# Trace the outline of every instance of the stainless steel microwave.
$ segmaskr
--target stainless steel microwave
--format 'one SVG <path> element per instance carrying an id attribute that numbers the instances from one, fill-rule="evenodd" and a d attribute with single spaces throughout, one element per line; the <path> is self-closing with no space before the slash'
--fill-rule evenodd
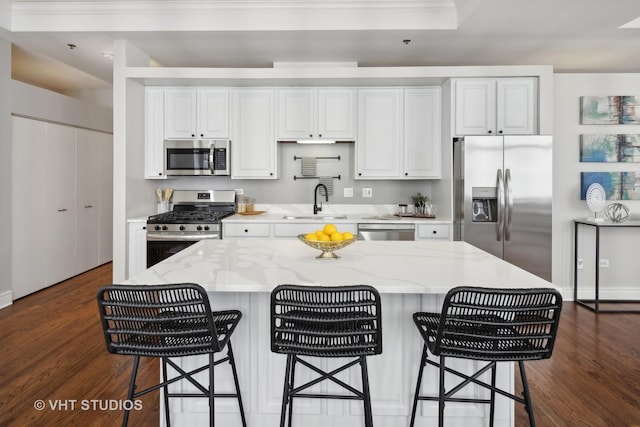
<path id="1" fill-rule="evenodd" d="M 165 140 L 164 145 L 165 149 L 164 164 L 164 168 L 166 176 L 182 176 L 186 175 L 209 176 L 215 175 L 220 176 L 230 175 L 230 140 Z"/>

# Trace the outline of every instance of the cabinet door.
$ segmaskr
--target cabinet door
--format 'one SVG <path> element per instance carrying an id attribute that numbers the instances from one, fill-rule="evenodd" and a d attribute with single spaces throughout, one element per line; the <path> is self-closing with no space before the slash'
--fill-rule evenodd
<path id="1" fill-rule="evenodd" d="M 432 88 L 406 89 L 404 93 L 404 146 L 403 177 L 410 179 L 441 178 L 441 173 L 441 99 L 441 91 L 439 87 Z"/>
<path id="2" fill-rule="evenodd" d="M 316 114 L 315 107 L 315 89 L 280 89 L 278 92 L 278 140 L 293 140 L 313 138 L 317 138 L 315 119 Z"/>
<path id="3" fill-rule="evenodd" d="M 197 93 L 195 89 L 169 88 L 164 90 L 165 112 L 165 125 L 164 129 L 165 139 L 192 139 L 197 137 L 197 118 L 196 114 L 197 108 Z"/>
<path id="4" fill-rule="evenodd" d="M 198 89 L 197 94 L 197 135 L 201 138 L 228 138 L 229 134 L 228 99 L 228 89 Z"/>
<path id="5" fill-rule="evenodd" d="M 146 221 L 131 221 L 128 226 L 128 270 L 127 279 L 147 269 L 147 252 L 146 229 Z"/>
<path id="6" fill-rule="evenodd" d="M 355 149 L 356 153 L 356 179 L 397 178 L 401 176 L 403 118 L 402 105 L 402 89 L 360 89 L 358 93 L 358 138 Z"/>
<path id="7" fill-rule="evenodd" d="M 507 79 L 499 79 L 496 84 L 496 89 L 497 93 L 496 100 L 496 112 L 497 128 L 498 134 L 513 135 L 519 134 L 524 135 L 537 133 L 537 86 L 535 78 L 509 78 Z"/>
<path id="8" fill-rule="evenodd" d="M 491 79 L 464 80 L 457 80 L 455 83 L 455 131 L 456 135 L 478 135 L 495 134 L 496 113 L 495 106 L 495 81 Z"/>
<path id="9" fill-rule="evenodd" d="M 101 164 L 104 160 L 100 141 L 96 141 L 94 132 L 79 128 L 76 132 L 76 173 L 77 191 L 76 210 L 77 214 L 75 231 L 76 237 L 76 272 L 83 272 L 98 266 L 100 215 L 100 186 L 102 168 Z"/>
<path id="10" fill-rule="evenodd" d="M 8 232 L 12 234 L 12 273 L 11 282 L 13 299 L 17 299 L 47 287 L 45 270 L 47 251 L 43 242 L 48 230 L 45 221 L 49 213 L 45 201 L 45 194 L 48 190 L 49 177 L 46 172 L 48 160 L 46 153 L 47 126 L 45 122 L 18 117 L 12 117 L 12 183 L 13 191 L 11 195 L 12 227 Z"/>
<path id="11" fill-rule="evenodd" d="M 55 284 L 76 274 L 76 238 L 75 234 L 76 208 L 76 129 L 67 126 L 47 124 L 47 142 L 45 152 L 46 159 L 45 206 L 47 231 L 44 237 L 46 252 L 45 260 L 47 284 Z"/>
<path id="12" fill-rule="evenodd" d="M 164 88 L 145 88 L 145 178 L 150 179 L 166 179 L 164 172 L 164 128 L 165 124 L 164 119 L 165 115 L 164 100 Z"/>
<path id="13" fill-rule="evenodd" d="M 275 121 L 274 109 L 275 95 L 274 89 L 239 89 L 232 92 L 233 116 L 232 151 L 232 166 L 231 173 L 233 179 L 277 179 L 276 144 L 274 125 Z"/>
<path id="14" fill-rule="evenodd" d="M 317 119 L 317 137 L 320 138 L 350 141 L 355 139 L 356 120 L 355 107 L 356 92 L 355 89 L 318 89 L 317 96 L 317 108 L 318 112 Z"/>

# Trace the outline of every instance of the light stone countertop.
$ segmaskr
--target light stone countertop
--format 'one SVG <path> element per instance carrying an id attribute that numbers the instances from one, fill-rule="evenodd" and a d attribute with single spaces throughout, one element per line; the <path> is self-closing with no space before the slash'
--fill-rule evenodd
<path id="1" fill-rule="evenodd" d="M 445 217 L 439 218 L 436 211 L 436 218 L 402 217 L 393 215 L 398 211 L 398 205 L 351 205 L 341 204 L 333 205 L 324 203 L 321 211 L 317 215 L 313 215 L 313 205 L 301 204 L 272 205 L 266 204 L 258 204 L 254 205 L 254 211 L 265 211 L 264 213 L 253 215 L 236 214 L 223 219 L 223 223 L 245 222 L 270 223 L 330 222 L 338 224 L 355 222 L 362 223 L 372 222 L 445 224 L 451 224 L 451 220 Z M 300 217 L 295 219 L 285 218 L 285 216 Z M 346 216 L 345 220 L 334 216 Z"/>
<path id="2" fill-rule="evenodd" d="M 269 292 L 278 284 L 304 284 L 327 285 L 370 284 L 383 293 L 428 294 L 443 294 L 453 287 L 463 285 L 502 288 L 522 288 L 555 287 L 550 283 L 509 263 L 464 242 L 454 241 L 358 241 L 336 252 L 341 257 L 336 260 L 321 260 L 314 258 L 321 252 L 293 239 L 229 239 L 201 241 L 129 279 L 126 284 L 155 284 L 192 282 L 200 284 L 209 291 L 222 292 Z"/>

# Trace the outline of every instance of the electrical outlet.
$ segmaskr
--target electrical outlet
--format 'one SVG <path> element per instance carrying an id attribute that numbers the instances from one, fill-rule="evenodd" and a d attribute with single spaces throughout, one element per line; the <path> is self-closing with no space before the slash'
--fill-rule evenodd
<path id="1" fill-rule="evenodd" d="M 600 259 L 599 264 L 600 267 L 603 268 L 608 268 L 609 266 L 609 259 Z"/>
<path id="2" fill-rule="evenodd" d="M 353 188 L 344 188 L 344 192 L 343 196 L 346 198 L 350 198 L 355 196 L 354 195 Z"/>
<path id="3" fill-rule="evenodd" d="M 242 189 L 234 189 L 234 190 L 236 193 L 236 195 L 242 195 L 244 194 L 244 190 Z"/>
<path id="4" fill-rule="evenodd" d="M 578 258 L 580 259 L 577 259 L 577 269 L 581 270 L 582 269 L 584 268 L 584 260 L 582 258 Z"/>
<path id="5" fill-rule="evenodd" d="M 362 197 L 367 198 L 369 198 L 373 196 L 372 188 L 363 188 L 362 191 Z"/>

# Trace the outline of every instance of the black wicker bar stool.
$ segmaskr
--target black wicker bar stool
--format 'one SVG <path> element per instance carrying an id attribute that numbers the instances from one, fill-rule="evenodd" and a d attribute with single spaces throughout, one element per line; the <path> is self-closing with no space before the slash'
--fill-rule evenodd
<path id="1" fill-rule="evenodd" d="M 166 425 L 170 427 L 169 397 L 205 397 L 209 398 L 210 426 L 214 426 L 214 397 L 237 397 L 243 427 L 247 427 L 230 338 L 241 317 L 241 311 L 233 310 L 212 312 L 207 293 L 200 285 L 187 283 L 165 285 L 108 285 L 99 290 L 97 297 L 107 349 L 110 353 L 135 356 L 127 397 L 128 401 L 155 390 L 163 388 Z M 141 357 L 157 357 L 162 359 L 162 383 L 136 392 L 136 377 Z M 214 366 L 229 361 L 235 384 L 235 394 L 214 394 Z M 169 358 L 205 354 L 209 356 L 210 363 L 187 373 Z M 183 379 L 187 380 L 198 389 L 199 393 L 170 393 L 167 385 Z M 201 384 L 192 376 L 208 369 L 209 375 L 209 387 Z M 171 378 L 167 378 L 167 364 L 179 374 Z M 226 356 L 216 361 L 213 356 L 226 348 Z M 122 426 L 128 425 L 129 410 L 125 410 Z"/>
<path id="2" fill-rule="evenodd" d="M 284 427 L 288 414 L 288 427 L 292 425 L 293 398 L 318 398 L 362 400 L 364 405 L 365 427 L 373 427 L 373 422 L 366 357 L 382 353 L 381 316 L 381 306 L 379 294 L 373 287 L 363 285 L 331 287 L 288 285 L 281 285 L 274 289 L 271 295 L 271 351 L 287 355 L 280 427 Z M 355 359 L 330 372 L 325 372 L 301 356 L 330 357 L 351 357 Z M 362 378 L 362 391 L 357 389 L 336 378 L 336 375 L 359 364 Z M 349 392 L 342 394 L 321 394 L 305 392 L 307 388 L 326 380 L 331 381 Z M 317 378 L 304 384 L 294 385 L 295 373 L 298 363 L 318 374 Z"/>
<path id="3" fill-rule="evenodd" d="M 494 423 L 496 392 L 525 405 L 531 427 L 535 426 L 534 412 L 524 365 L 525 361 L 549 358 L 552 354 L 562 307 L 562 297 L 556 289 L 491 289 L 475 287 L 457 287 L 447 292 L 441 313 L 418 312 L 412 316 L 424 340 L 423 350 L 414 399 L 410 427 L 414 426 L 418 400 L 439 401 L 439 427 L 444 426 L 444 410 L 446 402 L 486 403 L 490 405 L 490 426 Z M 523 386 L 523 397 L 517 396 L 496 387 L 496 362 L 518 362 Z M 424 367 L 428 364 L 439 368 L 439 396 L 423 396 L 419 394 Z M 462 373 L 444 365 L 448 357 L 477 360 L 488 362 L 472 376 Z M 455 394 L 468 384 L 480 385 L 490 390 L 490 399 L 455 398 Z M 456 376 L 462 381 L 445 391 L 445 372 Z M 490 370 L 490 383 L 477 379 Z M 429 353 L 440 357 L 438 362 L 428 359 Z"/>

